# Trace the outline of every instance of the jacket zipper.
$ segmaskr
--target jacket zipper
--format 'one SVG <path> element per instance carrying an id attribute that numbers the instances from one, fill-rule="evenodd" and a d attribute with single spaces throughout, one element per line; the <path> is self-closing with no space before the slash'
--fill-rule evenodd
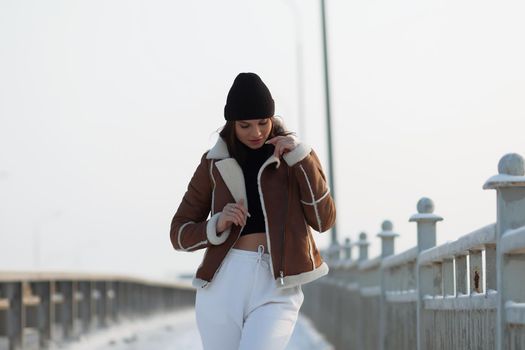
<path id="1" fill-rule="evenodd" d="M 268 251 L 270 258 L 270 267 L 273 278 L 275 278 L 275 273 L 273 265 L 273 261 L 272 254 L 270 238 L 268 221 L 266 212 L 262 190 L 261 177 L 263 171 L 267 166 L 273 162 L 280 162 L 275 156 L 271 156 L 271 157 L 267 159 L 260 169 L 257 177 L 259 194 L 261 205 L 262 210 L 263 208 L 263 213 L 265 221 L 265 225 Z M 282 283 L 285 280 L 281 279 Z M 279 272 L 282 273 L 282 271 Z"/>
<path id="2" fill-rule="evenodd" d="M 281 252 L 280 271 L 279 270 L 280 278 L 280 285 L 283 286 L 284 286 L 284 255 L 286 254 L 284 254 L 286 231 L 286 223 L 283 232 L 283 236 L 282 241 Z"/>
<path id="3" fill-rule="evenodd" d="M 281 252 L 280 278 L 280 282 L 281 286 L 284 286 L 284 277 L 285 255 L 285 249 L 286 245 L 285 244 L 287 224 L 287 221 L 290 202 L 290 194 L 291 190 L 290 179 L 290 167 L 288 167 L 286 185 L 287 183 L 287 193 L 286 202 L 285 217 L 284 215 L 285 220 L 284 224 L 282 241 Z"/>

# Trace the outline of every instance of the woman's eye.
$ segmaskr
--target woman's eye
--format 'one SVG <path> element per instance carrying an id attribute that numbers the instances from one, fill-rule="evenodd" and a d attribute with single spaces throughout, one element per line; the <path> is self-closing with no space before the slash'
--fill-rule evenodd
<path id="1" fill-rule="evenodd" d="M 259 125 L 263 126 L 268 124 L 268 121 L 264 121 L 266 122 L 260 122 Z"/>
<path id="2" fill-rule="evenodd" d="M 239 126 L 243 129 L 246 129 L 250 126 L 248 125 L 241 125 Z"/>

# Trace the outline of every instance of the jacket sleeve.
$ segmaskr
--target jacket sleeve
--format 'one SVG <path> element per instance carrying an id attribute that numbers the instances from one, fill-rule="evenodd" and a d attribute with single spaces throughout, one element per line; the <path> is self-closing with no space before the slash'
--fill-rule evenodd
<path id="1" fill-rule="evenodd" d="M 181 202 L 171 222 L 170 237 L 172 245 L 176 250 L 185 251 L 193 251 L 208 247 L 210 243 L 207 236 L 207 227 L 211 220 L 206 220 L 210 212 L 212 203 L 212 195 L 213 187 L 210 178 L 208 162 L 205 153 L 202 157 L 199 165 L 195 171 Z M 215 226 L 216 221 L 212 220 Z"/>
<path id="2" fill-rule="evenodd" d="M 336 210 L 334 202 L 327 184 L 325 175 L 323 172 L 321 164 L 315 152 L 309 147 L 300 142 L 294 150 L 283 155 L 285 161 L 290 166 L 299 186 L 300 197 L 306 221 L 312 228 L 319 232 L 323 232 L 328 230 L 334 225 L 336 217 Z"/>

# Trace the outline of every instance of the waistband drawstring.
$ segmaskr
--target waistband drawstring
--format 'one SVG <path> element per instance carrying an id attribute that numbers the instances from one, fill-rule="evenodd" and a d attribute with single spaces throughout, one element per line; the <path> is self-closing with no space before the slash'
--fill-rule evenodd
<path id="1" fill-rule="evenodd" d="M 263 245 L 259 245 L 258 248 L 257 252 L 258 254 L 257 259 L 257 263 L 259 263 L 263 260 L 262 259 L 264 252 L 264 247 Z"/>

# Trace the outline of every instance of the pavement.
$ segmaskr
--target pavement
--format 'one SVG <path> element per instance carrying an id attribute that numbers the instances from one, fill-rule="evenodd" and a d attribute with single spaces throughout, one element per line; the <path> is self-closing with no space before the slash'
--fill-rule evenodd
<path id="1" fill-rule="evenodd" d="M 180 311 L 159 315 L 145 319 L 124 321 L 106 329 L 102 329 L 81 337 L 80 340 L 65 344 L 55 344 L 50 349 L 75 350 L 194 350 L 202 350 L 193 307 Z M 289 344 L 286 350 L 334 350 L 315 329 L 307 318 L 300 315 Z"/>

